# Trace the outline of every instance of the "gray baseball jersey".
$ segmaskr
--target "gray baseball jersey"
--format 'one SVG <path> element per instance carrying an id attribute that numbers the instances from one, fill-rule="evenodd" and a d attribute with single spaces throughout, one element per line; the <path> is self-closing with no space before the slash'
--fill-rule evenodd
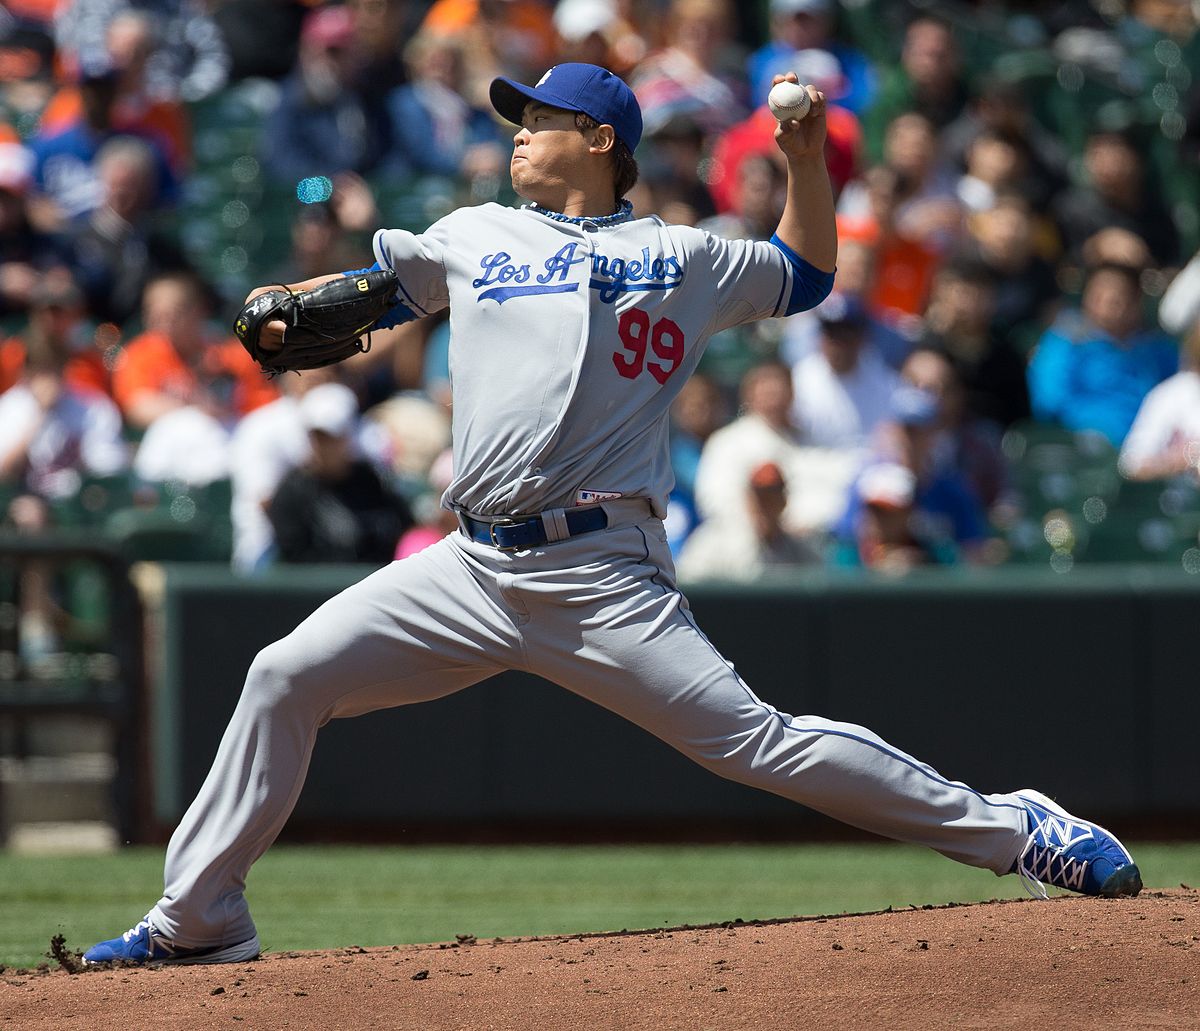
<path id="1" fill-rule="evenodd" d="M 718 330 L 785 312 L 801 283 L 785 252 L 771 243 L 723 239 L 690 227 L 668 225 L 656 217 L 567 221 L 531 208 L 515 209 L 490 204 L 453 212 L 419 235 L 399 230 L 380 230 L 373 244 L 378 261 L 397 272 L 403 303 L 419 316 L 451 306 L 450 369 L 454 399 L 454 478 L 444 501 L 483 515 L 526 514 L 620 497 L 646 497 L 661 517 L 672 482 L 667 443 L 669 406 L 697 365 L 709 337 Z"/>

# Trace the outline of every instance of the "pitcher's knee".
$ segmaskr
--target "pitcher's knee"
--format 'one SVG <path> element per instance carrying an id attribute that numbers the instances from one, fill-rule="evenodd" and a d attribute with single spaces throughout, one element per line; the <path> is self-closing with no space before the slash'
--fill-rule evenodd
<path id="1" fill-rule="evenodd" d="M 305 664 L 304 659 L 290 643 L 290 638 L 284 638 L 265 647 L 257 654 L 248 671 L 243 692 L 243 700 L 252 701 L 260 706 L 270 707 L 295 701 L 304 678 L 311 673 L 311 668 Z"/>

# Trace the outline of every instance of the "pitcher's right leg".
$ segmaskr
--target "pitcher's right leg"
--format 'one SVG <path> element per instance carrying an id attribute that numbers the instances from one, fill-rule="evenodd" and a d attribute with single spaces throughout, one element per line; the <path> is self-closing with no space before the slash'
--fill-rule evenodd
<path id="1" fill-rule="evenodd" d="M 142 924 L 133 929 L 134 946 L 117 938 L 102 945 L 150 953 L 136 958 L 174 962 L 214 962 L 214 950 L 233 950 L 232 962 L 258 943 L 243 891 L 248 870 L 280 832 L 301 791 L 318 729 L 331 719 L 446 696 L 507 668 L 518 644 L 486 577 L 478 577 L 460 550 L 445 540 L 426 551 L 385 567 L 327 602 L 287 637 L 263 649 L 252 663 L 243 692 L 203 786 L 174 833 L 167 851 L 164 895 Z"/>

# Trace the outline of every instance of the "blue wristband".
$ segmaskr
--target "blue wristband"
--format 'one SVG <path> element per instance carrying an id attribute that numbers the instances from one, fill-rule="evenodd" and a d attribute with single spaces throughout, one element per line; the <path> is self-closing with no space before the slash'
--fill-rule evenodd
<path id="1" fill-rule="evenodd" d="M 418 318 L 417 314 L 398 301 L 395 305 L 372 325 L 370 329 L 389 329 Z M 343 277 L 350 277 L 376 271 L 381 271 L 383 267 L 378 261 L 368 268 L 349 270 L 342 272 Z"/>

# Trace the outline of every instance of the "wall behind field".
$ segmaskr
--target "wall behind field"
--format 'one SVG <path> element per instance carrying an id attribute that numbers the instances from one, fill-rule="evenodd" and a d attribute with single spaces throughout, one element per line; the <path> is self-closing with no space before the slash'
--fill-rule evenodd
<path id="1" fill-rule="evenodd" d="M 1200 817 L 1200 752 L 1193 741 L 1200 717 L 1194 658 L 1200 583 L 1181 572 L 1113 567 L 1060 574 L 1016 569 L 875 581 L 824 574 L 762 589 L 695 587 L 687 591 L 700 625 L 760 698 L 791 714 L 811 713 L 864 725 L 952 778 L 989 792 L 1034 785 L 1089 815 L 1195 826 Z M 364 836 L 601 835 L 809 834 L 827 825 L 790 802 L 715 778 L 632 725 L 542 680 L 511 672 L 443 700 L 333 722 L 322 730 L 291 828 Z M 221 568 L 168 567 L 158 612 L 151 708 L 154 817 L 164 830 L 176 823 L 207 771 L 253 655 L 362 573 L 351 569 L 291 570 L 254 581 L 239 580 Z"/>

